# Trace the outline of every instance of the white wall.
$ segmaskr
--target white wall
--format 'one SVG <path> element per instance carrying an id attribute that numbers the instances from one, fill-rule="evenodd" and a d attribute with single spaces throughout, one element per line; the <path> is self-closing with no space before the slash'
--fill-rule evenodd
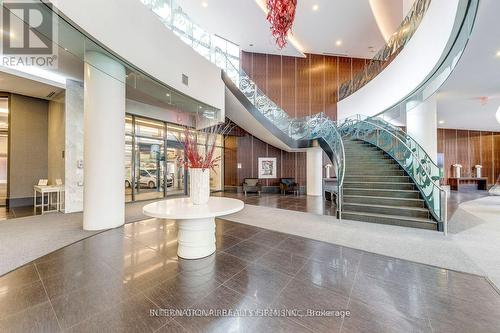
<path id="1" fill-rule="evenodd" d="M 83 210 L 83 169 L 78 166 L 79 161 L 83 161 L 83 119 L 84 103 L 83 99 L 84 91 L 83 84 L 75 81 L 67 80 L 66 86 L 65 113 L 65 130 L 66 134 L 65 139 L 65 194 L 64 203 L 65 213 L 78 212 Z"/>
<path id="2" fill-rule="evenodd" d="M 454 23 L 458 8 L 459 0 L 433 0 L 419 27 L 412 38 L 397 57 L 377 76 L 367 84 L 350 96 L 338 103 L 338 118 L 342 119 L 357 114 L 361 114 L 369 116 L 378 114 L 390 108 L 405 98 L 429 76 L 439 61 L 447 45 Z"/>
<path id="3" fill-rule="evenodd" d="M 407 133 L 420 144 L 420 146 L 424 149 L 434 162 L 437 162 L 437 101 L 435 96 L 433 96 L 409 111 L 406 118 L 407 120 Z"/>
<path id="4" fill-rule="evenodd" d="M 49 184 L 55 184 L 57 178 L 64 182 L 65 174 L 65 160 L 63 154 L 65 150 L 65 94 L 63 93 L 56 98 L 50 101 L 48 105 L 48 176 Z"/>
<path id="5" fill-rule="evenodd" d="M 221 78 L 221 70 L 200 55 L 163 25 L 156 15 L 138 0 L 87 0 L 83 1 L 67 0 L 52 0 L 51 2 L 66 16 L 93 37 L 114 52 L 150 75 L 183 93 L 211 106 L 224 110 L 224 84 Z M 186 74 L 189 78 L 189 86 L 185 86 L 182 82 L 182 74 Z"/>

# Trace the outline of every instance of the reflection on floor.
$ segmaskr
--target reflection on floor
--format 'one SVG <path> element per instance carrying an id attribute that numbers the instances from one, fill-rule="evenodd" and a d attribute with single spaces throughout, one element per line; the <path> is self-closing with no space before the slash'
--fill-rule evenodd
<path id="1" fill-rule="evenodd" d="M 164 197 L 163 188 L 159 191 L 156 189 L 146 189 L 142 188 L 137 192 L 135 194 L 135 200 L 138 201 L 146 200 L 163 199 Z M 171 188 L 167 188 L 167 197 L 174 196 L 184 195 L 184 190 L 182 190 Z M 125 188 L 125 202 L 132 202 L 132 188 Z"/>
<path id="2" fill-rule="evenodd" d="M 321 197 L 317 197 L 302 195 L 299 196 L 289 195 L 284 196 L 280 194 L 262 193 L 260 196 L 256 194 L 248 194 L 246 197 L 243 193 L 227 192 L 220 192 L 215 195 L 239 199 L 250 205 L 263 206 L 290 210 L 310 213 L 322 215 L 328 215 L 335 216 L 335 204 L 330 201 L 325 200 Z"/>
<path id="3" fill-rule="evenodd" d="M 0 207 L 0 221 L 10 219 L 22 217 L 30 216 L 34 215 L 34 211 L 32 206 L 24 207 L 8 208 L 4 206 Z"/>
<path id="4" fill-rule="evenodd" d="M 314 197 L 303 195 L 299 196 L 289 195 L 285 196 L 277 194 L 262 193 L 260 196 L 256 194 L 249 194 L 246 197 L 243 193 L 227 192 L 222 192 L 217 195 L 239 199 L 250 205 L 262 206 L 304 212 L 322 215 L 335 216 L 335 203 L 325 200 L 321 197 Z M 448 202 L 448 214 L 450 218 L 457 209 L 459 204 L 465 202 L 488 196 L 488 191 L 479 191 L 472 187 L 464 185 L 459 192 L 455 191 L 451 191 Z"/>
<path id="5" fill-rule="evenodd" d="M 117 331 L 140 332 L 326 332 L 497 332 L 500 325 L 500 296 L 483 277 L 450 271 L 253 227 L 222 221 L 217 222 L 217 253 L 201 260 L 183 260 L 176 257 L 176 225 L 169 221 L 152 219 L 130 224 L 86 239 L 51 254 L 0 278 L 0 332 L 104 332 Z M 278 309 L 296 310 L 283 317 L 202 316 L 198 317 L 168 316 L 169 310 L 190 309 L 203 311 Z M 318 316 L 293 316 L 300 311 L 305 314 L 308 309 L 330 311 L 329 316 L 323 313 Z"/>

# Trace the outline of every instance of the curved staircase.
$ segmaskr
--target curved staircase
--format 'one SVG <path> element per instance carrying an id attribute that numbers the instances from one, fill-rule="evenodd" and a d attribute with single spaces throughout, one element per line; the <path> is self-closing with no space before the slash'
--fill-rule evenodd
<path id="1" fill-rule="evenodd" d="M 345 152 L 345 171 L 342 215 L 344 219 L 426 229 L 437 230 L 437 223 L 433 218 L 422 197 L 416 185 L 411 178 L 394 159 L 377 147 L 364 141 L 345 138 L 344 142 Z"/>

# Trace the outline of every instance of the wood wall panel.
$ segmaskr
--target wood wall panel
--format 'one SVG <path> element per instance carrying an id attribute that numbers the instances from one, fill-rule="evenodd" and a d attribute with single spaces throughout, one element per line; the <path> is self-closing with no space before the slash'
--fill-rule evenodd
<path id="1" fill-rule="evenodd" d="M 497 182 L 496 181 L 500 175 L 500 133 L 496 132 L 498 133 L 493 133 L 493 157 L 494 161 L 493 166 L 493 182 Z"/>
<path id="2" fill-rule="evenodd" d="M 494 179 L 493 160 L 493 137 L 491 132 L 481 132 L 480 136 L 481 152 L 481 157 L 483 168 L 482 172 L 485 177 L 488 177 L 488 183 L 492 184 L 496 180 Z"/>
<path id="3" fill-rule="evenodd" d="M 483 177 L 488 177 L 488 184 L 493 185 L 500 173 L 500 133 L 496 132 L 448 129 L 438 129 L 438 153 L 444 154 L 444 183 L 447 184 L 449 177 L 454 177 L 452 166 L 455 162 L 463 165 L 462 176 L 471 176 L 475 175 L 475 170 L 474 166 L 479 164 L 483 166 L 482 173 Z"/>
<path id="4" fill-rule="evenodd" d="M 481 152 L 480 131 L 469 131 L 469 135 L 468 136 L 469 140 L 468 145 L 469 150 L 468 148 L 469 159 L 471 167 L 473 167 L 476 165 L 482 165 Z"/>
<path id="5" fill-rule="evenodd" d="M 268 87 L 267 84 L 268 75 L 267 68 L 267 55 L 263 54 L 252 53 L 253 60 L 252 63 L 253 64 L 252 69 L 251 77 L 253 80 L 262 91 L 267 92 Z"/>
<path id="6" fill-rule="evenodd" d="M 296 175 L 295 177 L 297 182 L 302 186 L 306 185 L 307 174 L 306 161 L 306 153 L 304 152 L 297 152 L 296 155 Z"/>
<path id="7" fill-rule="evenodd" d="M 282 178 L 295 177 L 296 177 L 296 153 L 284 151 L 282 151 L 282 169 L 281 167 L 282 173 Z"/>
<path id="8" fill-rule="evenodd" d="M 267 94 L 273 101 L 293 117 L 301 117 L 317 113 L 324 112 L 333 119 L 337 119 L 338 85 L 350 79 L 353 75 L 364 69 L 365 59 L 361 59 L 322 55 L 308 54 L 303 58 L 242 52 L 241 57 L 241 65 L 263 92 Z"/>
<path id="9" fill-rule="evenodd" d="M 296 86 L 296 117 L 300 117 L 309 116 L 310 114 L 310 67 L 309 69 L 310 58 L 309 57 L 305 58 L 296 58 L 296 73 L 297 77 Z"/>
<path id="10" fill-rule="evenodd" d="M 224 184 L 231 186 L 236 186 L 238 183 L 237 155 L 238 147 L 237 145 L 238 141 L 238 137 L 234 136 L 226 136 L 224 139 Z"/>
<path id="11" fill-rule="evenodd" d="M 275 179 L 268 179 L 267 181 L 267 185 L 270 186 L 279 186 L 279 179 L 282 178 L 281 173 L 282 175 L 281 169 L 282 171 L 282 164 L 281 157 L 282 159 L 281 150 L 273 146 L 269 145 L 267 145 L 267 157 L 272 157 L 276 158 L 277 162 L 277 178 Z"/>
<path id="12" fill-rule="evenodd" d="M 469 157 L 469 145 L 468 130 L 456 130 L 456 163 L 463 165 L 462 172 L 462 176 L 467 177 L 472 176 L 472 169 Z"/>
<path id="13" fill-rule="evenodd" d="M 338 63 L 338 57 L 333 57 L 329 56 L 325 58 L 325 113 L 331 118 L 335 120 L 337 119 L 337 113 L 338 91 L 338 69 L 337 71 Z"/>
<path id="14" fill-rule="evenodd" d="M 267 157 L 267 143 L 264 142 L 260 140 L 255 137 L 253 137 L 253 170 L 252 177 L 254 178 L 258 178 L 258 158 L 263 157 Z M 263 185 L 267 185 L 267 181 L 265 181 Z"/>
<path id="15" fill-rule="evenodd" d="M 444 134 L 445 138 L 444 147 L 444 168 L 449 177 L 453 177 L 452 165 L 457 163 L 456 142 L 456 129 L 446 129 Z"/>
<path id="16" fill-rule="evenodd" d="M 310 114 L 316 114 L 322 112 L 324 112 L 325 108 L 325 60 L 323 55 L 315 55 L 313 53 L 310 57 L 310 70 L 309 68 L 310 75 Z"/>
<path id="17" fill-rule="evenodd" d="M 282 97 L 281 106 L 290 116 L 296 117 L 296 70 L 295 72 L 296 65 L 294 57 L 288 57 L 284 56 L 282 59 Z"/>
<path id="18" fill-rule="evenodd" d="M 282 71 L 281 64 L 282 66 L 281 56 L 276 56 L 268 55 L 267 62 L 267 89 L 266 93 L 268 97 L 278 105 L 282 106 Z"/>
<path id="19" fill-rule="evenodd" d="M 238 137 L 237 163 L 241 163 L 242 168 L 238 169 L 238 184 L 241 184 L 245 178 L 251 178 L 253 173 L 253 153 L 252 155 L 253 147 L 253 137 L 250 135 L 246 135 L 244 136 Z"/>

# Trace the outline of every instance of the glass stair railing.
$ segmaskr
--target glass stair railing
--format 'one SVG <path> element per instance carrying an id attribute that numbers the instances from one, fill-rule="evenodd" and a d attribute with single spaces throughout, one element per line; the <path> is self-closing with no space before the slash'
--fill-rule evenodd
<path id="1" fill-rule="evenodd" d="M 442 169 L 437 166 L 422 147 L 410 136 L 401 129 L 377 117 L 367 117 L 358 115 L 342 121 L 339 125 L 339 131 L 343 137 L 347 137 L 364 141 L 376 146 L 392 157 L 404 170 L 412 179 L 415 184 L 422 195 L 431 214 L 438 223 L 438 230 L 447 232 L 447 192 L 439 186 L 439 181 L 443 174 Z"/>

